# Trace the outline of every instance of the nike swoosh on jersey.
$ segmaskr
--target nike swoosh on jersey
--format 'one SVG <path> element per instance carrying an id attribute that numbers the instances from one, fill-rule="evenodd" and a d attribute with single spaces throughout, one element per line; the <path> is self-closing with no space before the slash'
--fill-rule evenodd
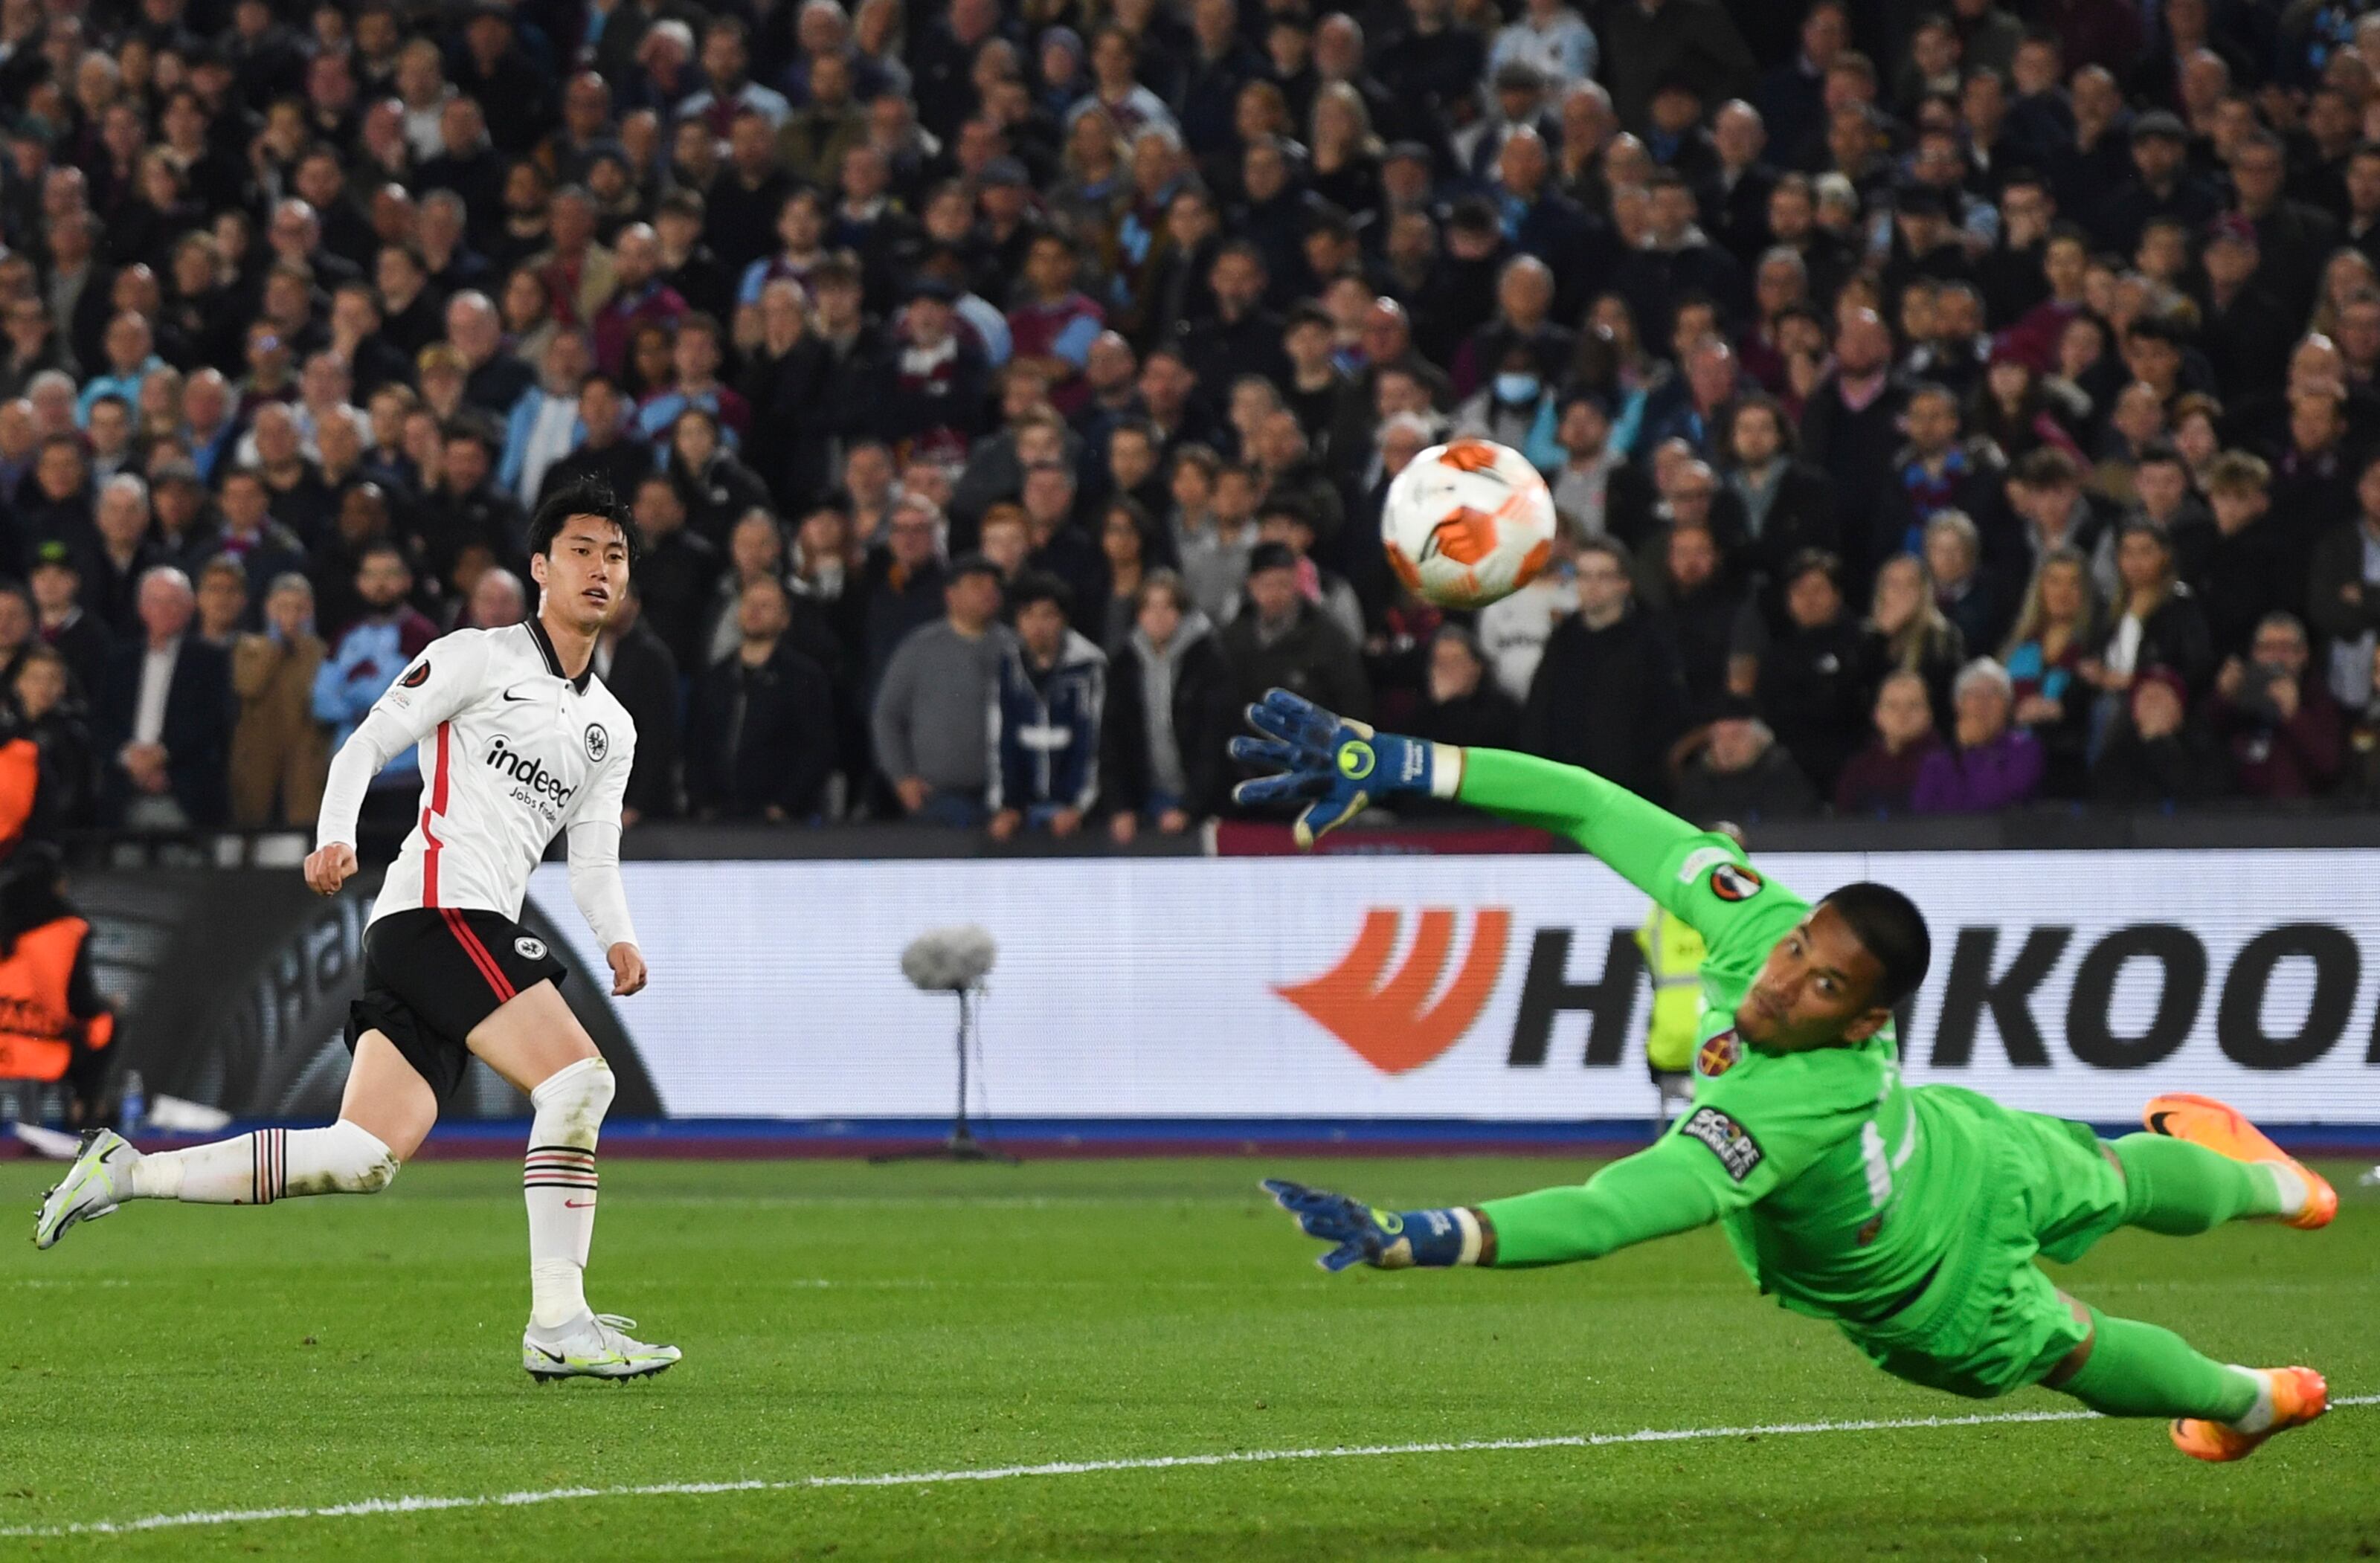
<path id="1" fill-rule="evenodd" d="M 516 693 L 513 688 L 506 688 L 503 693 L 504 701 L 532 701 L 539 697 L 534 693 L 526 695 Z"/>

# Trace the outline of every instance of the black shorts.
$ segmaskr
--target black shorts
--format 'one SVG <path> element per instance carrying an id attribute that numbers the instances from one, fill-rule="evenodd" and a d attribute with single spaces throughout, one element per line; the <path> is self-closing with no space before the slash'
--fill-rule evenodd
<path id="1" fill-rule="evenodd" d="M 364 936 L 363 995 L 352 1003 L 345 1038 L 351 1053 L 367 1030 L 384 1033 L 443 1102 L 459 1084 L 468 1061 L 468 1036 L 478 1024 L 519 992 L 548 979 L 560 986 L 569 972 L 545 942 L 510 919 L 492 911 L 425 908 L 395 913 L 370 925 Z"/>

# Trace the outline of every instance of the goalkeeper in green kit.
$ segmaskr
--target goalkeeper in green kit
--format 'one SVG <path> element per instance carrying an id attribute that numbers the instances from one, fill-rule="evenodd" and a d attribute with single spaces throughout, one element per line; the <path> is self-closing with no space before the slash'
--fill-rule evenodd
<path id="1" fill-rule="evenodd" d="M 2008 1109 L 1966 1089 L 1901 1080 L 1891 1012 L 1921 985 L 1931 953 L 1925 921 L 1907 897 L 1881 883 L 1852 883 L 1811 904 L 1756 872 L 1731 840 L 1694 827 L 1588 771 L 1515 754 L 1386 736 L 1277 689 L 1247 712 L 1259 736 L 1233 739 L 1232 756 L 1271 773 L 1239 785 L 1241 802 L 1304 802 L 1295 830 L 1303 846 L 1387 794 L 1431 794 L 1569 837 L 1701 933 L 1707 944 L 1692 1106 L 1652 1147 L 1608 1166 L 1586 1182 L 1451 1209 L 1392 1212 L 1277 1179 L 1264 1185 L 1310 1235 L 1332 1243 L 1323 1266 L 1541 1266 L 1593 1259 L 1631 1244 L 1719 1222 L 1742 1267 L 1786 1308 L 1832 1322 L 1872 1361 L 1899 1378 L 1984 1399 L 2041 1383 L 2108 1415 L 2168 1417 L 2176 1446 L 2199 1460 L 2233 1460 L 2326 1409 L 2324 1379 L 2308 1368 L 2250 1369 L 2216 1363 L 2158 1326 L 2107 1315 L 2058 1291 L 2033 1261 L 2037 1254 L 2070 1262 L 2119 1226 L 2184 1236 L 2248 1218 L 2317 1229 L 2336 1214 L 2336 1193 L 2231 1109 L 2201 1097 L 2166 1096 L 2147 1104 L 2147 1132 L 2103 1143 L 2086 1125 Z"/>

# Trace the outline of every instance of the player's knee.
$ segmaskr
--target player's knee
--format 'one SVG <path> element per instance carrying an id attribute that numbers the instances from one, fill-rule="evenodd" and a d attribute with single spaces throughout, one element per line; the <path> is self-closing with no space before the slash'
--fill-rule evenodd
<path id="1" fill-rule="evenodd" d="M 600 1058 L 583 1060 L 559 1070 L 530 1092 L 541 1143 L 591 1145 L 616 1092 L 615 1080 L 608 1063 Z"/>
<path id="2" fill-rule="evenodd" d="M 319 1191 L 375 1194 L 391 1186 L 402 1164 L 392 1149 L 377 1136 L 350 1121 L 341 1120 L 329 1130 L 325 1171 L 328 1190 Z M 289 1193 L 298 1193 L 298 1179 L 293 1173 Z"/>

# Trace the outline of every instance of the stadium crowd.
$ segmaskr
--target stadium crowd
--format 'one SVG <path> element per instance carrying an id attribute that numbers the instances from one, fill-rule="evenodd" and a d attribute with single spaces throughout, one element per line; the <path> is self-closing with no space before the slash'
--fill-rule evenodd
<path id="1" fill-rule="evenodd" d="M 600 477 L 634 510 L 648 547 L 597 667 L 638 719 L 633 815 L 790 821 L 908 816 L 973 829 L 1175 832 L 1228 808 L 1221 742 L 1238 703 L 1276 683 L 1403 730 L 1572 759 L 1703 818 L 1995 810 L 2043 798 L 2130 805 L 2380 796 L 2380 16 L 2356 0 L 1945 0 L 1941 9 L 1866 0 L 1378 1 L 1318 16 L 1301 0 L 0 0 L 0 830 L 309 822 L 330 748 L 430 637 L 527 612 L 525 515 L 557 483 Z M 1552 484 L 1565 539 L 1547 578 L 1462 624 L 1402 593 L 1377 543 L 1384 488 L 1419 451 L 1459 430 L 1520 448 Z M 376 795 L 401 819 L 416 778 L 400 763 Z"/>

